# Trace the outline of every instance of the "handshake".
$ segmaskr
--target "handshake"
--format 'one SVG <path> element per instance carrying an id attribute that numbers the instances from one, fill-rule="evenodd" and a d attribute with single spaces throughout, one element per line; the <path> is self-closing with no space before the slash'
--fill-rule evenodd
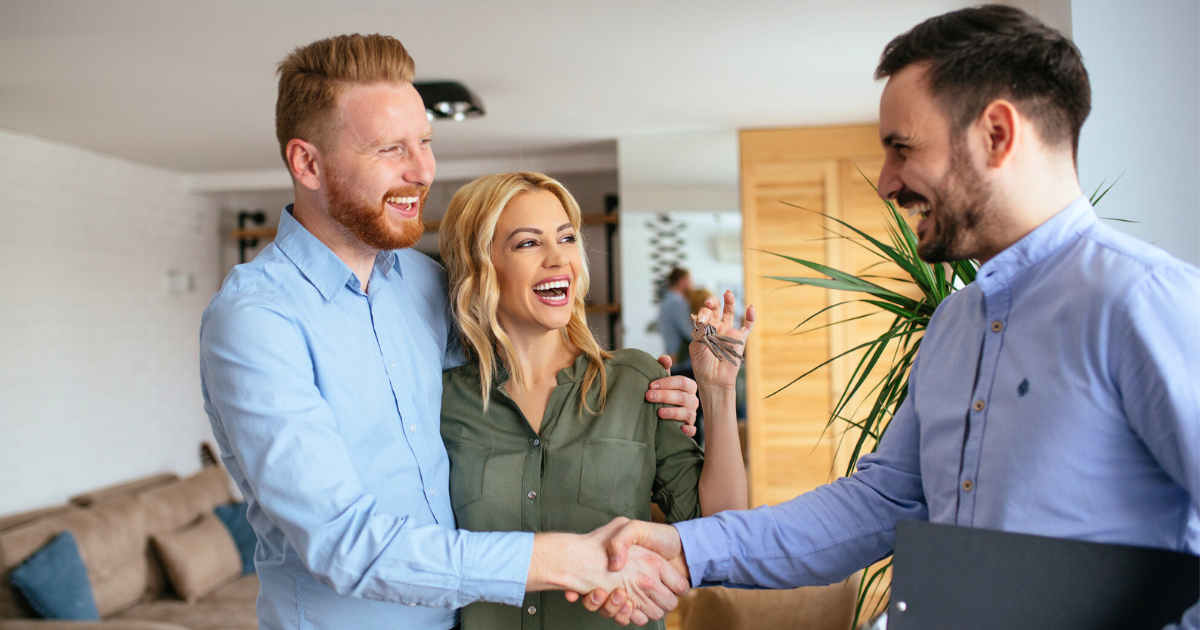
<path id="1" fill-rule="evenodd" d="M 565 590 L 568 601 L 576 601 L 583 597 L 583 606 L 623 625 L 642 625 L 661 618 L 678 606 L 678 596 L 686 593 L 690 588 L 689 573 L 678 534 L 674 527 L 619 517 L 589 534 L 537 533 L 526 591 Z"/>

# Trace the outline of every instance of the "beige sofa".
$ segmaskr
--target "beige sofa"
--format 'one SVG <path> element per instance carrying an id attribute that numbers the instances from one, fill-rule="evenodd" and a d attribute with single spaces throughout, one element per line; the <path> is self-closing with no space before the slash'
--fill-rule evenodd
<path id="1" fill-rule="evenodd" d="M 172 474 L 164 474 L 73 497 L 69 504 L 0 518 L 0 630 L 257 630 L 255 607 L 259 583 L 255 575 L 235 578 L 190 605 L 174 594 L 150 537 L 179 531 L 220 505 L 233 501 L 231 481 L 223 469 L 215 465 L 183 480 Z M 62 531 L 71 531 L 85 565 L 102 622 L 65 622 L 39 619 L 7 581 L 9 572 Z M 204 562 L 211 549 L 188 549 Z"/>

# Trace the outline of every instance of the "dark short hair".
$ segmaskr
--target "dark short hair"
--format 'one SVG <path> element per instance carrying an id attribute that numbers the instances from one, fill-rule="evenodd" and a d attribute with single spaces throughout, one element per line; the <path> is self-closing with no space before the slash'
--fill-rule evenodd
<path id="1" fill-rule="evenodd" d="M 876 79 L 890 77 L 913 63 L 929 62 L 928 89 L 941 103 L 951 120 L 953 135 L 957 136 L 979 117 L 989 103 L 1001 98 L 1010 100 L 1034 125 L 1044 142 L 1051 145 L 1060 145 L 1070 142 L 1073 156 L 1077 155 L 1080 130 L 1090 111 L 1091 100 L 1089 79 L 1079 51 L 1066 36 L 1018 8 L 993 4 L 959 10 L 928 19 L 892 40 L 885 48 L 875 74 Z"/>
<path id="2" fill-rule="evenodd" d="M 681 280 L 689 276 L 691 274 L 685 268 L 675 267 L 670 272 L 667 277 L 667 286 L 670 287 L 676 285 Z"/>

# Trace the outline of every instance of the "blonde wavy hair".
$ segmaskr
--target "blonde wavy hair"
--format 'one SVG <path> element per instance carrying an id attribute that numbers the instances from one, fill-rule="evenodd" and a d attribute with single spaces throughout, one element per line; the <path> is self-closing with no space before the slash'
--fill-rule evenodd
<path id="1" fill-rule="evenodd" d="M 439 228 L 439 249 L 449 277 L 449 299 L 467 356 L 479 363 L 483 411 L 487 411 L 492 383 L 497 374 L 498 361 L 504 361 L 513 379 L 521 385 L 526 382 L 519 365 L 504 358 L 516 356 L 511 340 L 499 324 L 497 315 L 500 293 L 497 273 L 492 260 L 492 244 L 499 217 L 511 199 L 519 195 L 539 191 L 551 192 L 560 201 L 576 233 L 582 264 L 573 297 L 570 320 L 562 332 L 563 338 L 589 357 L 580 398 L 580 409 L 594 416 L 602 411 L 607 395 L 606 372 L 603 361 L 612 356 L 600 347 L 587 325 L 584 299 L 590 284 L 586 255 L 581 230 L 581 211 L 576 201 L 561 183 L 544 174 L 535 172 L 518 172 L 484 176 L 465 185 L 457 191 Z M 599 380 L 599 408 L 594 410 L 588 405 L 587 394 Z"/>

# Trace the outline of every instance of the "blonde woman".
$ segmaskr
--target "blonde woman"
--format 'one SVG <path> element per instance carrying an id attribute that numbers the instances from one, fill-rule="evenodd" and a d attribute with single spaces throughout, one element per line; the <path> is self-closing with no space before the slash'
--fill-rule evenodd
<path id="1" fill-rule="evenodd" d="M 747 506 L 746 479 L 736 431 L 734 391 L 737 366 L 717 360 L 706 347 L 693 342 L 691 352 L 702 403 L 710 422 L 707 454 L 680 431 L 679 423 L 657 418 L 657 405 L 643 402 L 649 383 L 667 374 L 652 356 L 636 350 L 604 351 L 586 325 L 584 301 L 589 283 L 578 204 L 560 183 L 542 174 L 525 172 L 486 176 L 466 185 L 455 194 L 440 229 L 440 250 L 449 274 L 450 300 L 469 363 L 445 372 L 441 430 L 451 460 L 451 501 L 461 529 L 589 532 L 618 516 L 649 520 L 653 500 L 672 522 Z M 485 602 L 462 609 L 463 629 L 521 628 L 533 617 L 537 628 L 610 628 L 615 624 L 556 593 L 529 593 L 522 609 Z M 714 297 L 698 316 L 728 336 L 744 340 L 753 324 L 753 309 L 747 309 L 744 328 L 734 328 L 732 294 L 726 293 L 723 313 Z"/>

